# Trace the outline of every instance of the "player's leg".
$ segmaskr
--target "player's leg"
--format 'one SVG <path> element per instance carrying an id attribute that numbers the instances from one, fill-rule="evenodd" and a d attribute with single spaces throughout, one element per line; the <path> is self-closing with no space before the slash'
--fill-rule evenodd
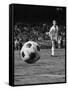
<path id="1" fill-rule="evenodd" d="M 54 41 L 52 41 L 52 45 L 51 52 L 51 56 L 54 56 L 55 54 L 55 48 Z"/>

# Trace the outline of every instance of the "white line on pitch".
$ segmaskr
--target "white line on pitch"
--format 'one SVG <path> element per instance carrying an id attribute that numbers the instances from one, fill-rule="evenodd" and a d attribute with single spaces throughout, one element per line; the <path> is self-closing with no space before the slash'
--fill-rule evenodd
<path id="1" fill-rule="evenodd" d="M 33 75 L 36 76 L 43 76 L 54 77 L 65 77 L 65 75 L 59 75 L 47 74 L 40 74 L 38 75 Z"/>

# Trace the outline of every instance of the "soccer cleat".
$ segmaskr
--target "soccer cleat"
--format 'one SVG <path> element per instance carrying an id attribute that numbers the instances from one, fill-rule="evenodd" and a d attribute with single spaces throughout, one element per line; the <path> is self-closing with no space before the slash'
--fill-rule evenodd
<path id="1" fill-rule="evenodd" d="M 54 55 L 51 55 L 51 57 L 54 57 Z"/>

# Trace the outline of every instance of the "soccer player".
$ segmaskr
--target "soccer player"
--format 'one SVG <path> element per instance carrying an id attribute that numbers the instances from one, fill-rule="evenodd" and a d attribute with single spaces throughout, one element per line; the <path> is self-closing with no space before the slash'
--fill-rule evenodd
<path id="1" fill-rule="evenodd" d="M 61 48 L 61 44 L 62 36 L 59 35 L 58 38 L 58 48 Z"/>
<path id="2" fill-rule="evenodd" d="M 51 56 L 54 56 L 55 54 L 55 41 L 57 41 L 58 35 L 58 27 L 56 23 L 56 20 L 53 20 L 53 24 L 51 28 L 50 29 L 49 34 L 52 44 L 51 52 Z"/>

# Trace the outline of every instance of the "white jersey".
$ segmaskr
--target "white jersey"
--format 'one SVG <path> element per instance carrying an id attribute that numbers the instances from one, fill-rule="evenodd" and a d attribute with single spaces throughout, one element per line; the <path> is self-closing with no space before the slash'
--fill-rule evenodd
<path id="1" fill-rule="evenodd" d="M 49 35 L 51 40 L 56 40 L 57 42 L 58 32 L 58 26 L 56 25 L 55 27 L 54 25 L 50 28 Z"/>

